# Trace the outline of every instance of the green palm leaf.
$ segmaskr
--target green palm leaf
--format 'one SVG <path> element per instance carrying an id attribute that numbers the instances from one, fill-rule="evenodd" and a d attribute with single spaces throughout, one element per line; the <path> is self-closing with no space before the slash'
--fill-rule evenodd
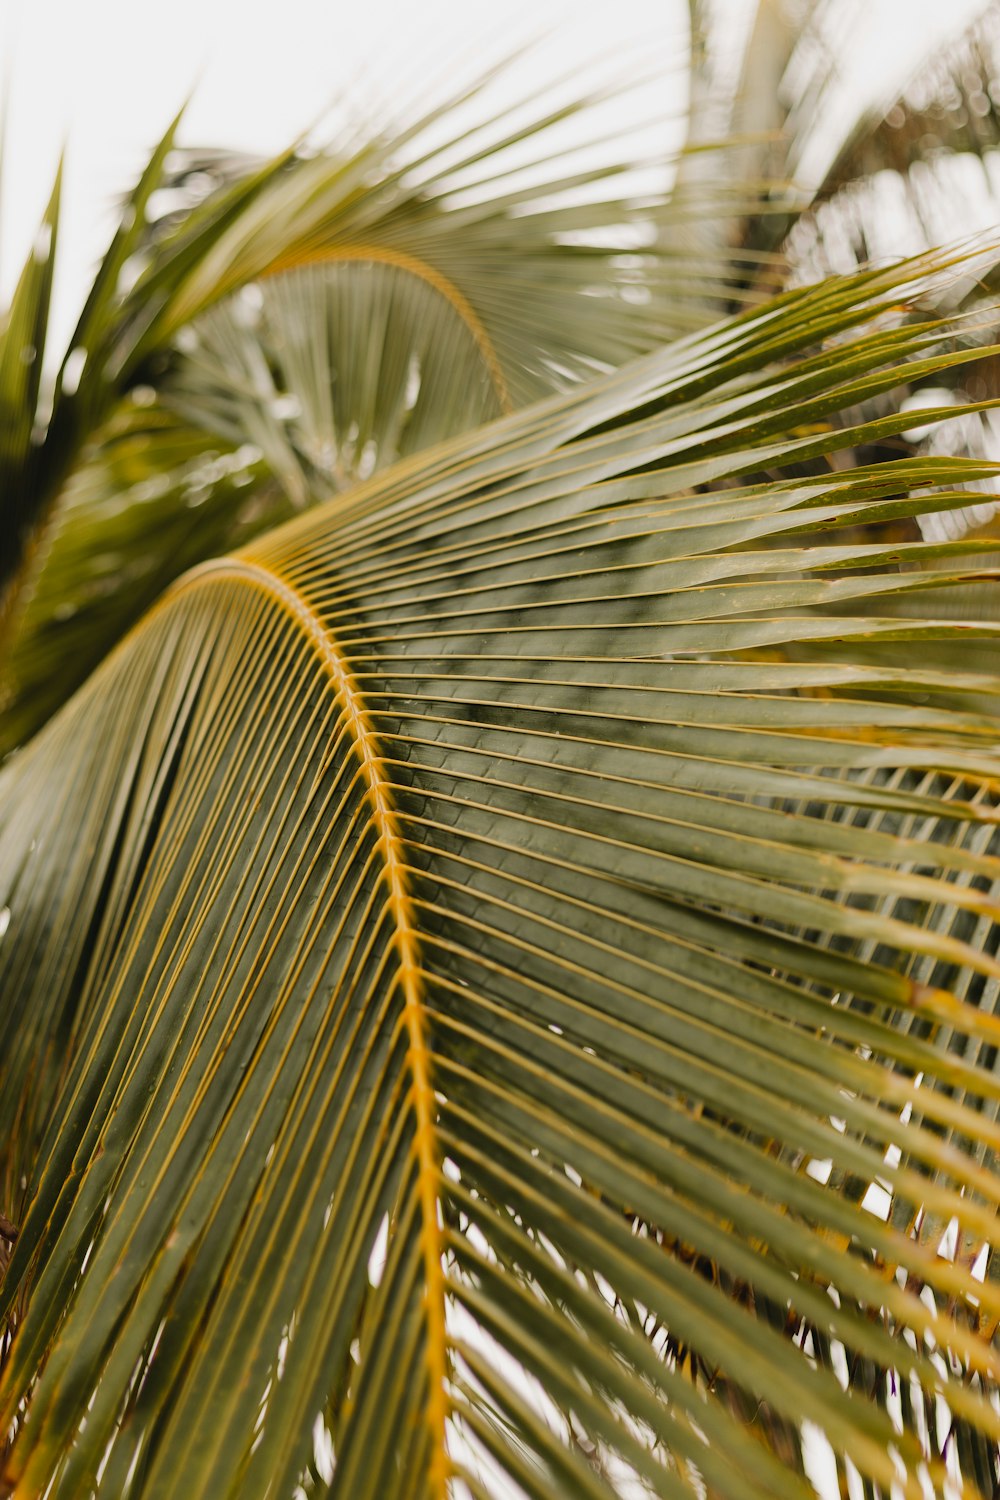
<path id="1" fill-rule="evenodd" d="M 21 744 L 91 671 L 203 541 L 206 558 L 407 454 L 609 368 L 707 321 L 703 266 L 680 233 L 695 205 L 670 206 L 666 193 L 670 164 L 645 152 L 634 162 L 602 154 L 583 165 L 559 141 L 568 121 L 600 144 L 601 108 L 617 90 L 605 83 L 584 97 L 563 87 L 497 110 L 489 100 L 494 70 L 446 99 L 370 137 L 343 132 L 320 152 L 301 145 L 267 162 L 175 151 L 175 119 L 129 198 L 57 378 L 52 413 L 30 452 L 20 384 L 10 398 L 22 431 L 5 474 L 6 505 L 16 516 L 9 559 L 0 558 L 0 598 L 8 618 L 3 684 L 8 706 L 1 748 Z M 30 281 L 0 347 L 23 384 L 23 329 L 36 282 Z M 264 465 L 275 483 L 249 507 L 233 494 L 233 477 Z M 465 126 L 458 138 L 445 127 L 456 109 Z M 72 615 L 74 650 L 50 647 L 64 639 Z M 206 509 L 192 526 L 192 505 Z"/>
<path id="2" fill-rule="evenodd" d="M 996 641 L 996 622 L 938 619 L 931 585 L 996 579 L 974 544 L 918 544 L 908 569 L 880 531 L 887 518 L 955 507 L 986 465 L 935 457 L 830 472 L 827 451 L 901 430 L 905 416 L 831 433 L 827 418 L 949 355 L 939 327 L 899 326 L 894 310 L 943 276 L 930 261 L 795 292 L 621 370 L 377 473 L 235 554 L 187 573 L 3 776 L 0 1098 L 4 1210 L 19 1228 L 0 1302 L 12 1337 L 0 1389 L 15 1494 L 440 1496 L 458 1493 L 808 1495 L 807 1423 L 880 1494 L 946 1493 L 958 1454 L 965 1494 L 988 1493 L 996 1478 L 997 1290 L 990 1261 L 997 1206 L 997 687 L 969 650 Z M 865 1378 L 844 1388 L 837 1361 Z"/>
<path id="3" fill-rule="evenodd" d="M 35 450 L 36 428 L 44 421 L 40 409 L 42 361 L 45 353 L 59 217 L 62 169 L 60 164 L 43 220 L 8 307 L 0 321 L 0 483 L 5 497 L 4 540 L 0 553 L 0 588 L 22 570 L 31 535 L 33 489 L 38 483 L 38 456 Z M 0 593 L 0 627 L 4 624 L 10 605 L 5 591 Z"/>

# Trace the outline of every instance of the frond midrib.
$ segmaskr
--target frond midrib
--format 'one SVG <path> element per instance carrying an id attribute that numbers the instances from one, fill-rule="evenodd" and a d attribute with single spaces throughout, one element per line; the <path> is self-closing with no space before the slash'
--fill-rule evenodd
<path id="1" fill-rule="evenodd" d="M 410 1098 L 415 1124 L 413 1147 L 417 1162 L 417 1180 L 422 1223 L 421 1252 L 424 1270 L 428 1391 L 426 1418 L 431 1434 L 430 1492 L 438 1500 L 446 1500 L 450 1467 L 446 1448 L 447 1384 L 446 1284 L 443 1263 L 445 1246 L 438 1205 L 440 1162 L 436 1123 L 437 1110 L 426 1030 L 419 943 L 407 881 L 404 847 L 378 741 L 357 680 L 333 635 L 305 597 L 292 583 L 253 558 L 229 557 L 203 564 L 184 575 L 164 597 L 163 604 L 182 591 L 227 579 L 261 590 L 278 604 L 300 628 L 328 675 L 360 769 L 377 834 L 376 850 L 380 852 L 402 992 L 407 1061 L 411 1076 Z"/>
<path id="2" fill-rule="evenodd" d="M 271 263 L 261 275 L 269 277 L 320 264 L 370 262 L 388 266 L 417 278 L 441 296 L 453 309 L 471 336 L 486 367 L 502 415 L 512 414 L 514 408 L 503 367 L 493 340 L 471 302 L 451 279 L 424 260 L 409 253 L 373 243 L 337 244 L 288 252 Z"/>

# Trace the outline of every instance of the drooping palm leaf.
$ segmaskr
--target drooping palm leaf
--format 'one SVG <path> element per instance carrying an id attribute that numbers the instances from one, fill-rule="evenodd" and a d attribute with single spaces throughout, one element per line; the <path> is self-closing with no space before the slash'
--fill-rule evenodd
<path id="1" fill-rule="evenodd" d="M 293 149 L 266 163 L 174 152 L 175 120 L 123 208 L 122 224 L 103 265 L 56 382 L 52 417 L 27 464 L 7 475 L 6 492 L 26 514 L 9 565 L 0 570 L 0 598 L 22 603 L 5 643 L 4 686 L 10 707 L 1 748 L 10 750 L 77 686 L 158 592 L 168 559 L 189 560 L 196 537 L 222 537 L 222 549 L 242 543 L 250 520 L 234 502 L 228 478 L 252 444 L 274 477 L 273 504 L 252 511 L 256 530 L 406 453 L 626 360 L 706 320 L 705 265 L 685 247 L 677 223 L 699 205 L 673 212 L 665 196 L 670 165 L 646 145 L 633 162 L 604 148 L 579 163 L 560 135 L 570 121 L 600 142 L 608 83 L 581 95 L 577 84 L 498 109 L 489 101 L 492 73 L 399 124 L 368 136 L 344 133 L 322 150 Z M 213 516 L 194 527 L 172 484 L 163 486 L 161 444 L 131 443 L 132 478 L 124 493 L 118 480 L 122 432 L 170 425 L 180 411 L 188 447 L 200 435 L 200 502 Z M 65 640 L 67 611 L 86 611 L 100 592 L 102 623 L 53 656 L 49 643 Z M 104 545 L 108 513 L 129 552 Z M 20 341 L 11 336 L 4 346 L 19 369 Z M 33 563 L 26 591 L 20 557 L 27 550 Z M 456 139 L 445 126 L 456 108 L 462 125 Z M 652 244 L 654 219 L 666 226 L 660 243 Z"/>
<path id="2" fill-rule="evenodd" d="M 810 288 L 371 478 L 230 558 L 190 572 L 3 776 L 0 1139 L 6 1142 L 3 1212 L 20 1227 L 1 1301 L 15 1333 L 0 1385 L 15 1494 L 372 1496 L 551 1495 L 807 1495 L 804 1422 L 883 1494 L 943 1493 L 959 1452 L 966 1493 L 988 1493 L 996 1477 L 999 1292 L 989 1260 L 997 1205 L 997 678 L 969 667 L 968 642 L 995 642 L 997 625 L 937 622 L 927 576 L 899 562 L 942 559 L 935 582 L 995 577 L 971 544 L 887 548 L 876 522 L 962 503 L 955 484 L 986 469 L 941 457 L 828 473 L 822 455 L 876 433 L 823 430 L 826 417 L 935 360 L 941 330 L 898 329 L 891 313 L 926 267 Z M 842 1387 L 836 1361 L 868 1371 L 872 1389 Z M 901 620 L 890 605 L 919 588 L 921 617 Z M 887 1183 L 888 1218 L 869 1204 L 876 1183 Z M 939 1253 L 953 1221 L 960 1253 Z"/>

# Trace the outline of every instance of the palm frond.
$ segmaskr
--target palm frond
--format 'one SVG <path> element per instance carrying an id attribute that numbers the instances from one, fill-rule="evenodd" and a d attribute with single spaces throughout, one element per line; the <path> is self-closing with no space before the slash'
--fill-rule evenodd
<path id="1" fill-rule="evenodd" d="M 863 36 L 864 7 L 847 3 L 780 3 L 759 5 L 745 50 L 739 89 L 721 91 L 734 101 L 716 128 L 722 132 L 754 123 L 766 133 L 745 165 L 749 175 L 786 179 L 783 191 L 761 187 L 760 208 L 745 217 L 733 253 L 746 257 L 746 279 L 750 287 L 808 284 L 828 274 L 843 274 L 981 232 L 992 238 L 997 217 L 996 84 L 999 34 L 997 5 L 981 4 L 972 21 L 954 22 L 951 36 L 909 76 L 888 58 L 880 97 L 859 112 L 851 93 L 852 39 Z M 976 275 L 950 283 L 940 315 L 962 310 L 979 315 L 969 341 L 996 337 L 989 325 L 997 268 L 980 261 Z M 995 415 L 989 412 L 935 432 L 926 448 L 997 459 Z M 998 395 L 994 368 L 986 361 L 971 374 L 957 366 L 940 378 L 958 402 Z M 960 535 L 984 520 L 988 501 L 974 495 L 965 511 L 927 520 L 931 530 L 944 524 Z M 914 406 L 941 394 L 916 384 L 909 395 Z M 771 255 L 755 268 L 752 251 L 779 249 L 780 271 Z M 731 168 L 739 158 L 722 153 L 719 164 Z M 888 409 L 874 405 L 864 413 L 870 418 Z M 993 494 L 995 485 L 971 486 Z"/>
<path id="2" fill-rule="evenodd" d="M 0 547 L 0 629 L 9 611 L 8 585 L 23 568 L 30 539 L 34 492 L 38 482 L 37 431 L 43 420 L 41 374 L 46 342 L 59 217 L 62 171 L 60 164 L 42 222 L 0 326 L 0 490 L 4 497 L 3 543 Z"/>
<path id="3" fill-rule="evenodd" d="M 968 653 L 999 626 L 938 619 L 931 584 L 996 578 L 973 544 L 923 543 L 906 560 L 942 562 L 934 577 L 902 566 L 878 529 L 886 519 L 961 505 L 960 484 L 989 466 L 936 456 L 831 472 L 828 450 L 902 429 L 906 415 L 830 431 L 832 415 L 900 379 L 899 359 L 949 362 L 940 327 L 899 326 L 898 308 L 944 275 L 930 261 L 796 291 L 619 371 L 399 463 L 177 583 L 67 707 L 3 770 L 0 1097 L 4 1212 L 19 1228 L 0 1303 L 12 1337 L 0 1388 L 15 1493 L 225 1496 L 329 1492 L 348 1497 L 530 1494 L 807 1495 L 806 1423 L 880 1495 L 946 1493 L 958 1461 L 966 1494 L 996 1483 L 1000 1362 L 991 1343 L 1000 1301 L 990 1262 L 997 1212 L 997 690 Z M 927 602 L 913 619 L 892 612 L 902 596 Z M 839 1359 L 871 1383 L 843 1388 Z"/>
<path id="4" fill-rule="evenodd" d="M 978 16 L 904 82 L 896 97 L 883 97 L 852 122 L 843 140 L 827 162 L 819 182 L 810 183 L 815 203 L 829 205 L 824 217 L 809 225 L 809 235 L 819 237 L 808 265 L 817 273 L 826 230 L 828 256 L 843 271 L 848 253 L 865 262 L 874 254 L 899 253 L 901 243 L 914 250 L 941 243 L 956 233 L 990 228 L 990 204 L 995 208 L 995 151 L 1000 142 L 996 104 L 996 69 L 1000 30 L 996 4 L 982 3 Z M 804 125 L 796 150 L 800 157 L 810 154 L 810 132 L 818 134 L 815 94 L 807 88 L 796 107 Z M 892 215 L 883 211 L 892 193 Z M 873 238 L 888 235 L 888 244 Z"/>
<path id="5" fill-rule="evenodd" d="M 7 487 L 26 515 L 21 551 L 32 550 L 32 569 L 6 644 L 7 750 L 37 727 L 157 595 L 166 558 L 190 561 L 194 536 L 209 536 L 225 550 L 242 542 L 246 515 L 225 535 L 234 510 L 228 472 L 243 468 L 248 448 L 268 467 L 282 500 L 257 512 L 257 530 L 275 522 L 285 502 L 299 509 L 410 452 L 626 361 L 708 320 L 704 262 L 687 248 L 681 229 L 695 206 L 671 207 L 667 194 L 671 168 L 658 149 L 623 161 L 616 142 L 578 160 L 561 135 L 569 121 L 601 145 L 602 107 L 616 90 L 605 82 L 581 95 L 578 83 L 495 110 L 486 76 L 378 134 L 343 133 L 320 151 L 302 143 L 267 163 L 175 149 L 175 120 L 123 208 L 122 224 L 101 269 L 56 383 L 51 421 L 38 435 L 31 466 L 12 469 Z M 221 483 L 201 496 L 213 524 L 193 528 L 173 485 L 162 487 L 160 446 L 152 444 L 143 473 L 138 442 L 131 444 L 133 477 L 123 496 L 118 480 L 122 430 L 173 424 L 180 416 L 188 440 L 201 433 L 203 475 L 222 465 Z M 59 612 L 82 608 L 96 586 L 101 591 L 104 626 L 92 643 L 53 655 L 48 643 L 65 637 Z M 107 512 L 134 503 L 137 509 L 117 522 L 118 547 L 104 547 Z M 26 576 L 11 564 L 9 601 Z"/>

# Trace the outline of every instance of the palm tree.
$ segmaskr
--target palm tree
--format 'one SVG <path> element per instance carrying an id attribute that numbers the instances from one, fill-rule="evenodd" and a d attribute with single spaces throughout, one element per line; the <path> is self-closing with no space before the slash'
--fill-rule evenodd
<path id="1" fill-rule="evenodd" d="M 499 113 L 441 145 L 441 123 L 474 89 L 386 135 L 262 162 L 174 148 L 175 121 L 130 197 L 50 392 L 42 373 L 60 189 L 9 308 L 0 349 L 0 464 L 7 515 L 0 556 L 7 695 L 0 814 L 0 1397 L 7 1491 L 27 1496 L 625 1496 L 994 1495 L 1000 1482 L 1000 1294 L 993 1251 L 1000 1194 L 996 538 L 969 528 L 970 490 L 997 472 L 981 453 L 922 451 L 898 393 L 944 388 L 920 419 L 989 424 L 993 247 L 972 245 L 808 281 L 864 141 L 895 131 L 927 147 L 906 99 L 840 153 L 811 197 L 753 139 L 712 153 L 704 144 L 716 97 L 707 64 L 692 92 L 691 143 L 661 196 L 634 193 L 627 170 L 547 160 L 546 130 L 594 101 Z M 544 172 L 510 184 L 504 151 L 528 139 Z M 990 21 L 959 47 L 987 49 Z"/>

